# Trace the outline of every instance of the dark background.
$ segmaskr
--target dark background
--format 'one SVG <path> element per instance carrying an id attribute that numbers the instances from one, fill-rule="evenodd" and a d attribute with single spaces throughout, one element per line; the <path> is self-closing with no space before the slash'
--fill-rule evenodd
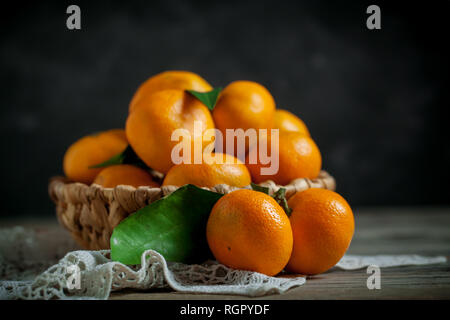
<path id="1" fill-rule="evenodd" d="M 448 92 L 449 52 L 446 48 L 449 36 L 448 17 L 450 1 L 427 2 L 421 5 L 404 1 L 394 6 L 381 2 L 348 2 L 336 1 L 300 3 L 296 2 L 228 1 L 224 3 L 173 1 L 84 2 L 21 2 L 14 7 L 2 10 L 0 52 L 1 156 L 1 213 L 12 216 L 22 214 L 53 215 L 54 208 L 47 195 L 47 183 L 50 176 L 62 174 L 62 157 L 67 147 L 78 138 L 92 132 L 123 126 L 131 97 L 138 85 L 150 76 L 165 70 L 182 69 L 199 73 L 214 86 L 224 86 L 231 81 L 242 79 L 260 82 L 272 92 L 278 107 L 292 110 L 305 121 L 322 152 L 324 168 L 336 177 L 339 191 L 353 205 L 450 205 L 449 189 L 446 182 L 449 178 L 448 118 L 444 116 L 444 108 L 449 106 Z M 380 4 L 382 15 L 382 29 L 371 31 L 366 28 L 366 9 L 369 4 Z M 82 29 L 74 32 L 66 28 L 66 9 L 71 3 L 81 6 Z"/>

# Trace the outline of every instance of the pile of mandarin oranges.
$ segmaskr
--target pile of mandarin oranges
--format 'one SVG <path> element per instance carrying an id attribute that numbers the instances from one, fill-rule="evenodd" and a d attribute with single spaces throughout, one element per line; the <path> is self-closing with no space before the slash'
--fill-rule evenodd
<path id="1" fill-rule="evenodd" d="M 279 185 L 285 185 L 298 178 L 316 179 L 322 167 L 321 153 L 304 122 L 298 117 L 286 110 L 278 109 L 270 92 L 263 85 L 250 81 L 235 81 L 227 85 L 219 94 L 212 110 L 188 91 L 210 92 L 214 89 L 207 81 L 195 73 L 184 71 L 166 71 L 151 77 L 138 88 L 131 100 L 128 109 L 128 115 L 124 129 L 114 129 L 83 137 L 71 145 L 65 153 L 63 163 L 64 173 L 70 180 L 90 185 L 95 184 L 108 188 L 120 185 L 159 187 L 163 185 L 181 186 L 191 184 L 201 187 L 214 187 L 220 183 L 240 188 L 270 180 Z M 354 231 L 354 220 L 352 210 L 344 198 L 330 190 L 312 188 L 295 194 L 288 201 L 287 211 L 272 197 L 263 192 L 241 188 L 225 195 L 213 206 L 206 228 L 206 236 L 210 249 L 218 261 L 232 268 L 254 271 L 273 276 L 285 270 L 294 273 L 311 275 L 325 272 L 338 262 L 349 247 Z M 195 121 L 201 123 L 201 130 L 216 129 L 223 133 L 222 150 L 226 150 L 226 129 L 268 129 L 279 129 L 276 142 L 269 133 L 267 145 L 277 144 L 279 166 L 275 173 L 263 174 L 261 169 L 270 165 L 259 159 L 258 149 L 248 143 L 245 147 L 246 158 L 238 160 L 234 154 L 219 153 L 213 154 L 220 162 L 185 163 L 175 164 L 172 160 L 172 151 L 178 142 L 172 139 L 173 131 L 181 128 L 193 133 Z M 144 165 L 118 164 L 102 167 L 96 166 L 120 154 L 130 147 Z M 163 179 L 157 179 L 150 173 L 149 168 L 162 174 Z M 201 140 L 200 145 L 203 151 L 209 145 L 210 141 Z M 253 156 L 257 161 L 247 161 Z"/>

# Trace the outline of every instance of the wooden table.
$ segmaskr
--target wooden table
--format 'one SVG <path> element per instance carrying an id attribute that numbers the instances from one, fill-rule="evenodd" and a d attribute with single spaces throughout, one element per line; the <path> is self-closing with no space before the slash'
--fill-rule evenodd
<path id="1" fill-rule="evenodd" d="M 450 256 L 450 208 L 400 208 L 363 208 L 355 210 L 356 226 L 356 232 L 348 253 L 365 255 L 388 254 L 417 254 L 430 256 L 439 255 Z M 344 271 L 335 269 L 320 275 L 308 278 L 305 285 L 292 289 L 283 294 L 266 296 L 257 299 L 450 299 L 450 262 L 424 266 L 410 266 L 387 268 L 381 268 L 381 290 L 369 290 L 366 285 L 368 276 L 366 269 L 353 271 Z M 139 292 L 127 291 L 112 293 L 111 299 L 248 299 L 247 297 L 227 295 L 186 294 L 165 290 L 147 292 Z M 42 220 L 3 221 L 0 222 L 1 227 L 20 224 L 37 228 L 59 228 L 54 221 Z M 57 233 L 62 237 L 67 237 L 65 231 Z"/>

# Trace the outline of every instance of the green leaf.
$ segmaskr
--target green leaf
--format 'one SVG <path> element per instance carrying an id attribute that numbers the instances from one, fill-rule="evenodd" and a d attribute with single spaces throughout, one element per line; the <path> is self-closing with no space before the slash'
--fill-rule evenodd
<path id="1" fill-rule="evenodd" d="M 219 87 L 207 92 L 200 92 L 192 90 L 185 90 L 188 92 L 199 100 L 206 106 L 207 106 L 209 110 L 213 110 L 216 104 L 219 95 L 222 89 L 223 88 Z"/>
<path id="2" fill-rule="evenodd" d="M 269 189 L 268 187 L 264 187 L 256 184 L 252 182 L 251 185 L 252 189 L 255 191 L 263 192 L 264 193 L 268 195 L 269 195 Z"/>
<path id="3" fill-rule="evenodd" d="M 88 167 L 91 168 L 102 168 L 114 165 L 125 164 L 129 164 L 137 166 L 146 169 L 148 168 L 144 162 L 139 158 L 131 147 L 129 144 L 126 149 L 120 153 L 114 156 L 102 163 Z"/>
<path id="4" fill-rule="evenodd" d="M 143 252 L 150 249 L 157 251 L 164 256 L 166 260 L 187 263 L 202 262 L 212 256 L 206 240 L 206 225 L 212 207 L 222 195 L 218 193 L 205 190 L 192 185 L 185 185 L 169 195 L 139 210 L 121 222 L 113 231 L 110 242 L 111 248 L 111 259 L 129 265 L 140 264 L 140 259 Z"/>

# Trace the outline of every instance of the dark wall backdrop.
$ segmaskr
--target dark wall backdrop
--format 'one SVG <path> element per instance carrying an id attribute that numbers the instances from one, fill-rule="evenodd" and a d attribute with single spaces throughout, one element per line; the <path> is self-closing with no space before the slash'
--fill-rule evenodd
<path id="1" fill-rule="evenodd" d="M 404 1 L 394 6 L 374 1 L 382 9 L 382 30 L 370 31 L 365 27 L 367 2 L 317 1 L 301 2 L 226 1 L 220 2 L 159 1 L 95 2 L 35 1 L 2 10 L 0 52 L 1 156 L 1 215 L 54 214 L 54 208 L 47 195 L 47 183 L 50 176 L 62 174 L 62 157 L 67 147 L 78 138 L 92 132 L 123 126 L 127 115 L 128 103 L 137 86 L 151 75 L 170 69 L 182 69 L 197 72 L 215 86 L 224 86 L 231 81 L 242 79 L 260 82 L 271 91 L 279 107 L 293 111 L 305 121 L 322 152 L 324 167 L 336 177 L 339 191 L 353 205 L 446 205 L 450 203 L 449 190 L 445 181 L 448 177 L 449 147 L 447 139 L 448 121 L 443 111 L 448 105 L 449 52 L 446 47 L 449 31 L 448 23 L 449 1 L 426 2 L 420 5 Z M 82 31 L 71 31 L 66 28 L 66 7 L 73 3 L 81 6 Z"/>

